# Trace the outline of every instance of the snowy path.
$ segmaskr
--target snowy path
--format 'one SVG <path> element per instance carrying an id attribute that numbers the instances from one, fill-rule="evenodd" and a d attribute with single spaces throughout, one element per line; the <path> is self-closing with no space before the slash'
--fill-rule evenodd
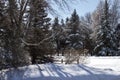
<path id="1" fill-rule="evenodd" d="M 74 64 L 69 65 L 61 64 L 46 64 L 36 65 L 32 65 L 25 67 L 19 68 L 19 70 L 15 70 L 7 71 L 6 72 L 7 75 L 4 75 L 5 78 L 6 76 L 6 80 L 120 80 L 120 65 L 119 63 L 120 59 L 117 59 L 117 64 L 116 64 L 114 59 L 111 60 L 115 62 L 114 63 L 106 64 L 107 65 L 109 66 L 104 66 L 105 64 L 103 66 L 99 63 L 102 60 L 97 59 L 99 62 L 95 62 L 94 60 L 91 61 L 94 61 L 94 65 L 93 63 L 86 64 L 88 65 L 78 64 L 80 65 Z M 4 80 L 2 77 L 0 80 Z M 110 66 L 110 64 L 114 65 L 112 66 Z M 105 60 L 103 60 L 105 63 L 106 58 Z"/>

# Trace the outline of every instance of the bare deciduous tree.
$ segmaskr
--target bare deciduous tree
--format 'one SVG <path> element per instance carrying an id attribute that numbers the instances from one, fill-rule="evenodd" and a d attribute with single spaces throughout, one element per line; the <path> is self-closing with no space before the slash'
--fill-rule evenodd
<path id="1" fill-rule="evenodd" d="M 65 50 L 65 60 L 66 58 L 65 64 L 70 64 L 76 61 L 77 61 L 78 65 L 80 63 L 78 62 L 82 62 L 79 60 L 82 60 L 81 56 L 86 56 L 88 52 L 88 50 L 86 49 L 77 49 L 79 50 L 72 49 L 68 49 L 70 50 Z"/>

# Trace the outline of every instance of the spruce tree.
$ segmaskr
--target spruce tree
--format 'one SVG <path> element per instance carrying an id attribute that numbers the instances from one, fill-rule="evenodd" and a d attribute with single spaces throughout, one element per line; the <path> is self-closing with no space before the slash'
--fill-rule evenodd
<path id="1" fill-rule="evenodd" d="M 52 27 L 53 31 L 53 35 L 54 33 L 56 35 L 54 39 L 56 46 L 56 51 L 58 54 L 59 55 L 61 49 L 60 44 L 60 38 L 61 30 L 61 26 L 60 26 L 58 17 L 57 16 L 54 20 L 54 21 L 52 25 L 53 29 Z"/>
<path id="2" fill-rule="evenodd" d="M 81 48 L 82 46 L 81 38 L 80 33 L 79 23 L 80 23 L 79 17 L 75 9 L 74 12 L 72 14 L 68 23 L 68 28 L 70 29 L 68 33 L 68 37 L 67 38 L 68 42 L 70 42 L 69 46 L 72 48 L 77 49 Z"/>
<path id="3" fill-rule="evenodd" d="M 118 24 L 115 30 L 116 43 L 116 44 L 118 51 L 116 52 L 117 53 L 115 54 L 120 56 L 120 24 Z"/>
<path id="4" fill-rule="evenodd" d="M 65 24 L 63 19 L 61 19 L 61 27 L 65 28 Z"/>
<path id="5" fill-rule="evenodd" d="M 27 42 L 28 42 L 32 44 L 38 43 L 44 39 L 50 36 L 51 35 L 51 31 L 49 30 L 50 26 L 50 18 L 47 17 L 48 13 L 47 15 L 46 9 L 47 5 L 46 6 L 46 1 L 44 0 L 31 0 L 30 5 L 30 23 L 31 21 L 29 28 L 29 29 L 26 36 L 27 36 L 27 40 L 26 38 Z M 44 62 L 43 56 L 44 58 L 46 54 L 51 52 L 49 51 L 52 49 L 51 45 L 52 45 L 50 41 L 48 42 L 44 42 L 39 45 L 35 46 L 28 46 L 28 50 L 30 53 L 32 58 L 32 62 L 33 64 L 37 62 L 36 61 L 37 59 L 40 63 L 43 62 Z"/>
<path id="6" fill-rule="evenodd" d="M 0 70 L 4 67 L 5 59 L 4 60 L 5 55 L 4 51 L 5 53 L 4 48 L 4 43 L 5 45 L 4 40 L 5 33 L 4 30 L 5 30 L 3 26 L 4 24 L 3 23 L 4 13 L 3 15 L 4 9 L 4 4 L 1 0 L 0 3 Z"/>
<path id="7" fill-rule="evenodd" d="M 113 54 L 116 49 L 115 38 L 113 34 L 113 32 L 110 26 L 109 19 L 109 7 L 108 2 L 109 1 L 105 0 L 104 9 L 103 15 L 102 15 L 101 19 L 101 23 L 100 28 L 97 34 L 97 38 L 96 42 L 97 44 L 94 50 L 97 55 L 107 55 L 105 56 L 113 55 Z"/>
<path id="8" fill-rule="evenodd" d="M 71 16 L 70 21 L 70 27 L 72 31 L 71 32 L 72 34 L 76 34 L 78 30 L 80 21 L 79 18 L 78 14 L 77 13 L 75 9 Z"/>
<path id="9" fill-rule="evenodd" d="M 1 52 L 4 54 L 4 65 L 8 65 L 4 67 L 16 67 L 25 65 L 29 64 L 29 59 L 27 51 L 25 51 L 21 41 L 20 39 L 21 37 L 21 33 L 22 35 L 20 25 L 18 25 L 18 11 L 19 11 L 16 4 L 18 3 L 14 0 L 10 0 L 6 1 L 5 0 L 1 0 L 1 2 L 5 3 L 1 9 L 2 9 L 1 12 L 2 19 L 1 21 L 3 22 L 0 22 L 1 23 L 0 28 L 1 28 L 0 31 L 1 33 L 0 38 L 3 38 L 0 41 L 2 41 L 2 50 L 5 52 Z M 9 4 L 6 4 L 7 3 Z"/>

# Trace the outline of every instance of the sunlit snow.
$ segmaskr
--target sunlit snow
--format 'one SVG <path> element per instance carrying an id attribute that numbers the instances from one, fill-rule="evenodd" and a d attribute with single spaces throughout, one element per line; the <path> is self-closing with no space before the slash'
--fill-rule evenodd
<path id="1" fill-rule="evenodd" d="M 86 64 L 66 64 L 68 65 L 62 64 L 50 64 L 52 63 L 46 64 L 32 65 L 24 67 L 22 67 L 18 69 L 14 70 L 16 69 L 5 70 L 1 71 L 0 74 L 1 79 L 0 80 L 120 80 L 120 57 L 89 57 L 88 59 L 87 57 L 87 60 Z"/>

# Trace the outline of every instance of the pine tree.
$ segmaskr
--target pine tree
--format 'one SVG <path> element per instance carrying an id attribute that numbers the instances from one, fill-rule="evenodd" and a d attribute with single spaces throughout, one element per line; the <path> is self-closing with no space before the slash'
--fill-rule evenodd
<path id="1" fill-rule="evenodd" d="M 57 16 L 54 20 L 54 21 L 52 25 L 53 29 L 52 27 L 53 31 L 53 34 L 56 34 L 55 38 L 54 38 L 56 46 L 56 51 L 58 54 L 59 55 L 61 49 L 60 42 L 61 30 L 62 30 L 60 24 L 59 25 L 59 20 Z"/>
<path id="2" fill-rule="evenodd" d="M 118 51 L 117 50 L 116 55 L 120 55 L 120 24 L 118 24 L 115 30 L 116 43 Z"/>
<path id="3" fill-rule="evenodd" d="M 28 40 L 26 41 L 32 44 L 37 43 L 38 43 L 44 39 L 50 36 L 51 35 L 51 31 L 49 30 L 50 26 L 50 18 L 47 17 L 48 14 L 46 12 L 46 6 L 47 8 L 46 1 L 44 0 L 35 0 L 37 1 L 31 0 L 30 11 L 30 17 L 31 23 L 29 24 L 30 26 L 29 30 L 26 36 L 28 36 L 26 40 Z M 28 46 L 29 48 L 28 52 L 29 51 L 30 53 L 32 58 L 32 62 L 33 64 L 37 62 L 35 61 L 38 60 L 41 64 L 42 60 L 44 62 L 43 56 L 44 58 L 46 54 L 51 52 L 49 51 L 52 49 L 51 44 L 52 46 L 51 41 L 48 42 L 44 42 L 39 45 L 35 46 Z"/>
<path id="4" fill-rule="evenodd" d="M 102 14 L 101 21 L 101 25 L 99 30 L 97 34 L 97 41 L 96 42 L 97 44 L 94 50 L 96 54 L 97 52 L 97 55 L 104 55 L 108 56 L 109 55 L 113 55 L 114 50 L 116 50 L 116 46 L 115 42 L 114 38 L 115 40 L 113 33 L 113 32 L 110 26 L 109 21 L 109 7 L 108 2 L 109 1 L 105 0 L 104 9 L 103 16 Z"/>
<path id="5" fill-rule="evenodd" d="M 54 20 L 52 27 L 54 27 L 51 29 L 53 29 L 55 34 L 57 34 L 58 30 L 59 32 L 61 27 L 60 26 L 58 17 L 57 16 Z"/>
<path id="6" fill-rule="evenodd" d="M 1 14 L 2 22 L 0 22 L 1 23 L 0 27 L 0 31 L 1 33 L 0 38 L 3 38 L 0 40 L 2 43 L 2 54 L 4 54 L 4 68 L 7 68 L 8 66 L 11 67 L 15 67 L 22 66 L 29 63 L 29 61 L 27 57 L 25 56 L 29 54 L 26 54 L 27 52 L 26 53 L 22 46 L 22 44 L 20 40 L 21 33 L 19 32 L 21 31 L 16 21 L 18 21 L 14 18 L 18 18 L 16 16 L 17 14 L 16 12 L 19 10 L 16 8 L 12 8 L 15 7 L 16 7 L 16 2 L 14 0 L 8 1 L 8 4 L 6 4 L 6 2 L 7 1 L 1 0 L 0 2 L 5 3 L 1 6 L 0 7 L 2 7 Z M 14 15 L 15 13 L 16 13 L 16 15 Z"/>
<path id="7" fill-rule="evenodd" d="M 76 34 L 79 26 L 79 21 L 80 23 L 79 17 L 75 9 L 73 13 L 71 16 L 70 20 L 70 24 L 71 26 L 70 27 L 72 31 L 71 32 L 72 34 Z"/>
<path id="8" fill-rule="evenodd" d="M 1 0 L 0 3 L 0 70 L 4 67 L 5 59 L 4 60 L 5 54 L 4 52 L 6 52 L 2 49 L 4 49 L 4 43 L 5 45 L 4 40 L 5 33 L 4 30 L 5 30 L 3 26 L 4 24 L 3 23 L 4 19 L 3 21 L 4 16 L 3 11 L 4 13 L 4 4 Z"/>
<path id="9" fill-rule="evenodd" d="M 61 19 L 61 27 L 65 28 L 65 24 L 63 19 Z"/>
<path id="10" fill-rule="evenodd" d="M 79 25 L 80 22 L 79 17 L 75 9 L 73 13 L 74 14 L 72 14 L 70 19 L 68 23 L 68 27 L 70 30 L 68 33 L 68 39 L 67 37 L 68 41 L 69 43 L 70 41 L 70 47 L 73 48 L 77 49 L 78 47 L 78 49 L 82 47 L 82 45 L 81 38 L 80 33 L 81 35 Z"/>

